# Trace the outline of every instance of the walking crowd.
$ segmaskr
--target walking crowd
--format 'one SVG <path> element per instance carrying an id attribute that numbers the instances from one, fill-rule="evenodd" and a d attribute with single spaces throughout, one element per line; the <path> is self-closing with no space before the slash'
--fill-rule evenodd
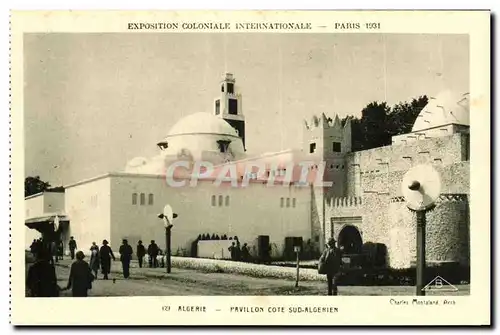
<path id="1" fill-rule="evenodd" d="M 30 249 L 36 261 L 29 267 L 26 281 L 27 295 L 33 297 L 58 297 L 61 291 L 71 289 L 73 297 L 88 297 L 88 290 L 92 289 L 92 284 L 97 277 L 100 268 L 104 280 L 108 280 L 111 269 L 111 260 L 115 261 L 115 256 L 107 240 L 103 240 L 100 248 L 94 241 L 90 248 L 90 259 L 88 264 L 84 259 L 85 255 L 81 250 L 76 252 L 77 248 L 76 242 L 72 236 L 68 244 L 71 260 L 76 259 L 71 266 L 67 285 L 62 288 L 58 286 L 55 265 L 58 261 L 59 253 L 53 254 L 58 245 L 53 242 L 47 244 L 41 239 L 33 241 Z M 337 247 L 335 239 L 330 239 L 319 260 L 317 273 L 326 275 L 328 284 L 328 295 L 338 295 L 337 278 L 342 264 L 341 257 L 342 250 Z M 158 259 L 159 257 L 164 268 L 164 263 L 161 250 L 153 239 L 147 249 L 139 239 L 136 249 L 139 267 L 143 268 L 143 261 L 147 252 L 149 267 L 154 268 L 159 267 L 160 263 Z M 124 279 L 130 278 L 130 265 L 133 255 L 133 250 L 127 239 L 123 239 L 119 251 Z M 237 237 L 229 248 L 232 260 L 250 262 L 250 254 L 246 242 L 241 248 Z"/>
<path id="2" fill-rule="evenodd" d="M 116 258 L 107 240 L 103 240 L 100 248 L 94 241 L 90 248 L 90 259 L 88 263 L 84 260 L 85 254 L 81 250 L 77 251 L 77 243 L 72 235 L 68 243 L 71 260 L 75 260 L 71 266 L 67 285 L 62 288 L 58 286 L 55 265 L 58 261 L 63 259 L 63 253 L 57 242 L 47 242 L 42 239 L 34 240 L 29 249 L 36 261 L 29 267 L 26 281 L 27 295 L 33 297 L 58 297 L 62 291 L 71 289 L 73 297 L 88 297 L 88 290 L 92 289 L 92 284 L 97 277 L 100 269 L 104 280 L 108 280 L 111 272 L 111 264 Z M 130 277 L 130 263 L 134 254 L 132 246 L 128 244 L 128 240 L 124 238 L 119 249 L 120 259 L 122 265 L 123 277 L 126 279 Z M 162 251 L 152 239 L 147 249 L 149 267 L 154 268 L 164 264 Z M 143 268 L 143 261 L 146 255 L 146 249 L 140 240 L 138 242 L 136 251 L 139 267 Z"/>

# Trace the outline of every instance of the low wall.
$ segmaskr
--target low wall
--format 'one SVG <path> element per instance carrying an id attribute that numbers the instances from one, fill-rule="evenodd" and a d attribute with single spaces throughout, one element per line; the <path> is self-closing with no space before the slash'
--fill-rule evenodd
<path id="1" fill-rule="evenodd" d="M 197 248 L 197 256 L 201 258 L 222 259 L 231 259 L 231 255 L 228 249 L 232 244 L 235 240 L 204 240 L 198 241 Z"/>
<path id="2" fill-rule="evenodd" d="M 219 260 L 179 257 L 172 257 L 172 267 L 177 268 L 191 269 L 200 271 L 204 271 L 212 273 L 222 272 L 223 273 L 231 273 L 249 276 L 259 278 L 277 278 L 295 280 L 297 274 L 295 268 L 291 267 L 272 266 L 223 260 Z M 302 281 L 322 281 L 326 280 L 326 275 L 319 275 L 317 269 L 307 269 L 301 268 L 299 272 L 299 279 Z"/>

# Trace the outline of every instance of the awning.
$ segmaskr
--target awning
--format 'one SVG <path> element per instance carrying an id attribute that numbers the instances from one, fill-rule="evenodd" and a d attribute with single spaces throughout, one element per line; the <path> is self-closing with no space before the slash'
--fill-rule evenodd
<path id="1" fill-rule="evenodd" d="M 47 214 L 47 215 L 36 217 L 30 218 L 25 220 L 25 224 L 28 228 L 33 229 L 37 229 L 38 227 L 50 224 L 53 224 L 57 215 L 59 218 L 59 226 L 60 228 L 62 224 L 68 225 L 70 220 L 68 216 L 67 215 L 55 214 Z"/>

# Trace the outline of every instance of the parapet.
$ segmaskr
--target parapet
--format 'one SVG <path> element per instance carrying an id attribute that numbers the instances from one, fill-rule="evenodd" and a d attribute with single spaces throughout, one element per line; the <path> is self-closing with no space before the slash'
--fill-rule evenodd
<path id="1" fill-rule="evenodd" d="M 362 197 L 357 197 L 351 196 L 349 197 L 338 197 L 331 199 L 330 206 L 333 207 L 357 207 L 362 205 Z"/>
<path id="2" fill-rule="evenodd" d="M 438 198 L 436 202 L 437 204 L 441 203 L 452 202 L 466 202 L 468 197 L 467 194 L 451 193 L 447 193 L 445 194 L 441 194 Z M 404 202 L 405 198 L 402 196 L 395 196 L 397 197 L 392 197 L 390 200 L 391 203 Z"/>

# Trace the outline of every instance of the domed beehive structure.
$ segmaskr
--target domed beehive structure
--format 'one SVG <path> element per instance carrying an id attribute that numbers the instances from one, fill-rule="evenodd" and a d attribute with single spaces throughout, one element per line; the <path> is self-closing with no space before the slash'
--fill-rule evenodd
<path id="1" fill-rule="evenodd" d="M 448 91 L 444 91 L 434 97 L 430 97 L 427 105 L 422 110 L 418 116 L 411 131 L 416 132 L 449 124 L 455 124 L 469 126 L 469 93 L 459 94 Z"/>
<path id="2" fill-rule="evenodd" d="M 431 96 L 426 106 L 420 112 L 415 121 L 411 132 L 409 133 L 393 136 L 392 140 L 392 144 L 406 144 L 420 139 L 433 138 L 447 136 L 457 133 L 468 133 L 470 125 L 470 108 L 469 93 L 455 93 L 451 91 L 443 91 L 435 96 Z"/>

